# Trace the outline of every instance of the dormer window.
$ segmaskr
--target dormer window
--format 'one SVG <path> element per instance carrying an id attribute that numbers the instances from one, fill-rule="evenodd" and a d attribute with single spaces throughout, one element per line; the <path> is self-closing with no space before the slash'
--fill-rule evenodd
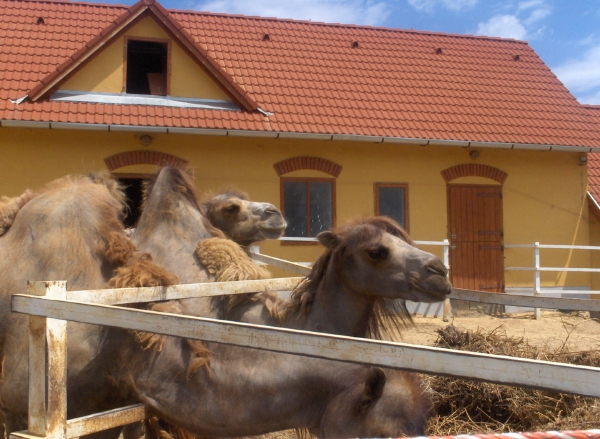
<path id="1" fill-rule="evenodd" d="M 169 45 L 168 41 L 126 39 L 126 83 L 125 92 L 128 94 L 136 94 L 162 96 L 168 96 L 168 61 Z"/>

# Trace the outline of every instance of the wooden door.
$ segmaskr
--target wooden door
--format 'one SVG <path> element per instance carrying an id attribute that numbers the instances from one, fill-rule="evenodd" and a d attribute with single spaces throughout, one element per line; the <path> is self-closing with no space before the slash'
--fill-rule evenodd
<path id="1" fill-rule="evenodd" d="M 454 287 L 468 289 L 496 292 L 504 291 L 503 225 L 502 204 L 502 186 L 462 185 L 448 185 L 448 206 L 450 250 L 450 266 L 451 280 Z"/>

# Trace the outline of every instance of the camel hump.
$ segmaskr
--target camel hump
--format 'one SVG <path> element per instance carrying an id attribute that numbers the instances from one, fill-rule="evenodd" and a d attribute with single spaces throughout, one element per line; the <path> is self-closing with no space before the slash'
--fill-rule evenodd
<path id="1" fill-rule="evenodd" d="M 24 205 L 37 195 L 28 188 L 22 195 L 10 198 L 4 196 L 0 201 L 0 236 L 6 233 L 13 223 L 16 216 Z"/>

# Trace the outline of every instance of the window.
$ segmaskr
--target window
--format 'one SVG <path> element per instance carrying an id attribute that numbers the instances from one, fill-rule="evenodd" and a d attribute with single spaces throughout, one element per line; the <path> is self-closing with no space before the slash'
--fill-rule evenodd
<path id="1" fill-rule="evenodd" d="M 145 181 L 149 180 L 152 176 L 152 174 L 130 173 L 112 173 L 112 176 L 122 185 L 126 197 L 125 202 L 127 206 L 124 213 L 123 223 L 126 228 L 135 227 L 136 224 L 141 214 L 141 210 L 143 195 L 143 186 Z"/>
<path id="2" fill-rule="evenodd" d="M 168 95 L 167 73 L 168 71 L 168 58 L 169 46 L 168 42 L 161 42 L 153 41 L 128 39 L 126 42 L 126 93 L 164 96 Z"/>
<path id="3" fill-rule="evenodd" d="M 375 215 L 387 216 L 395 220 L 406 230 L 408 230 L 408 184 L 386 183 L 375 183 Z"/>
<path id="4" fill-rule="evenodd" d="M 281 178 L 281 188 L 283 213 L 288 223 L 286 237 L 314 237 L 320 232 L 331 229 L 335 223 L 335 179 L 304 178 Z"/>

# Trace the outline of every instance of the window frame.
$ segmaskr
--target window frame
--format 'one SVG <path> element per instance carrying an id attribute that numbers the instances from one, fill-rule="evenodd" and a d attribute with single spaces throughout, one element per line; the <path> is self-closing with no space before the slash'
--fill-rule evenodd
<path id="1" fill-rule="evenodd" d="M 336 228 L 336 178 L 318 177 L 280 177 L 280 206 L 282 213 L 285 219 L 285 192 L 284 188 L 285 182 L 290 181 L 303 182 L 308 185 L 307 192 L 307 229 L 308 235 L 310 235 L 310 187 L 309 183 L 314 182 L 326 182 L 331 183 L 332 193 L 332 228 Z M 295 241 L 286 241 L 284 240 L 280 241 L 282 245 L 318 245 L 318 242 L 313 240 L 317 237 L 316 236 L 307 236 L 305 241 L 301 240 Z"/>
<path id="2" fill-rule="evenodd" d="M 125 36 L 124 40 L 123 61 L 123 74 L 122 93 L 127 93 L 127 73 L 128 65 L 127 61 L 128 57 L 128 45 L 129 41 L 138 41 L 151 42 L 165 44 L 167 48 L 166 83 L 166 96 L 170 96 L 171 72 L 172 40 L 168 39 L 154 38 L 147 37 Z M 132 96 L 150 96 L 152 95 L 132 94 L 128 94 Z"/>
<path id="3" fill-rule="evenodd" d="M 379 182 L 374 182 L 374 211 L 376 216 L 380 216 L 380 211 L 379 188 L 383 187 L 402 188 L 404 189 L 404 219 L 405 225 L 404 229 L 408 234 L 410 229 L 409 214 L 409 183 Z"/>

